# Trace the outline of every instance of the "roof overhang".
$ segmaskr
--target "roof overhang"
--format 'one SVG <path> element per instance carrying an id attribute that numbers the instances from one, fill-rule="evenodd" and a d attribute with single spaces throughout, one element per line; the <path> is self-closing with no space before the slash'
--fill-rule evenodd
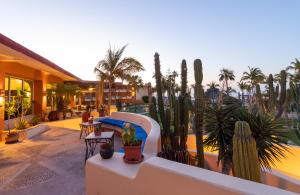
<path id="1" fill-rule="evenodd" d="M 5 36 L 0 33 L 0 62 L 13 62 L 18 63 L 31 68 L 42 71 L 45 74 L 50 74 L 60 78 L 65 81 L 80 81 L 82 80 L 71 73 L 63 69 L 54 63 L 50 61 L 36 53 L 19 44 Z"/>

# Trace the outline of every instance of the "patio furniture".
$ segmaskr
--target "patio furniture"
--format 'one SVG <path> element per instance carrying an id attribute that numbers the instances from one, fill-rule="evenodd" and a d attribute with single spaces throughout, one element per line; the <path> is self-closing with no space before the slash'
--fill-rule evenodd
<path id="1" fill-rule="evenodd" d="M 90 157 L 88 156 L 93 156 L 96 148 L 98 144 L 103 143 L 108 143 L 112 145 L 113 148 L 114 146 L 114 132 L 112 131 L 110 132 L 102 132 L 101 135 L 97 136 L 95 136 L 94 132 L 90 133 L 85 139 L 86 148 L 85 161 Z"/>
<path id="2" fill-rule="evenodd" d="M 99 122 L 93 121 L 93 123 L 85 122 L 79 124 L 80 126 L 80 140 L 83 133 L 86 135 L 84 136 L 88 136 L 91 132 L 94 132 L 95 128 L 101 128 L 101 122 Z"/>
<path id="3" fill-rule="evenodd" d="M 94 117 L 94 118 L 98 118 L 99 116 L 99 112 L 97 111 L 91 111 L 90 115 Z"/>
<path id="4" fill-rule="evenodd" d="M 82 114 L 82 122 L 88 122 L 88 120 L 90 116 L 90 112 L 85 112 L 83 113 Z"/>

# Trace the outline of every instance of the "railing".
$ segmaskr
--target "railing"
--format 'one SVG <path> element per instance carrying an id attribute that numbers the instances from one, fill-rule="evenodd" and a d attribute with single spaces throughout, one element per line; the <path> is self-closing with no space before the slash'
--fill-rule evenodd
<path id="1" fill-rule="evenodd" d="M 149 104 L 135 104 L 137 105 L 133 105 L 122 107 L 121 111 L 123 112 L 127 112 L 140 114 L 144 115 L 149 116 Z"/>

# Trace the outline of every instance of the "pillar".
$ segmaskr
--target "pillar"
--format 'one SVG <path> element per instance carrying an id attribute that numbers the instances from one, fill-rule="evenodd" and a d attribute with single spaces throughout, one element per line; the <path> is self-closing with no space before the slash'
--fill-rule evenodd
<path id="1" fill-rule="evenodd" d="M 4 98 L 5 94 L 4 95 L 5 91 L 5 76 L 4 72 L 0 72 L 0 141 L 3 141 L 4 139 L 3 135 L 4 125 L 4 117 L 5 109 L 4 111 L 5 105 L 5 96 Z"/>
<path id="2" fill-rule="evenodd" d="M 43 111 L 47 110 L 46 109 L 46 88 L 44 82 L 40 80 L 35 80 L 34 83 L 34 114 L 38 115 L 42 115 Z"/>

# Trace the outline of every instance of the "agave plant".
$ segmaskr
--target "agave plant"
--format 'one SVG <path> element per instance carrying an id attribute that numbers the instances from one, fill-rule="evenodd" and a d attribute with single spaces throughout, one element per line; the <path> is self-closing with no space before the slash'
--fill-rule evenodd
<path id="1" fill-rule="evenodd" d="M 284 144 L 288 134 L 286 130 L 283 128 L 282 124 L 277 121 L 279 120 L 274 120 L 273 116 L 267 114 L 263 114 L 256 109 L 249 111 L 245 109 L 241 109 L 237 114 L 237 116 L 240 120 L 245 121 L 249 124 L 251 131 L 252 129 L 252 134 L 256 142 L 257 146 L 259 160 L 262 168 L 270 169 L 272 165 L 275 166 L 276 162 L 280 162 L 280 159 L 285 158 L 285 151 L 288 151 L 288 148 Z"/>
<path id="2" fill-rule="evenodd" d="M 283 128 L 281 124 L 270 115 L 261 113 L 258 109 L 247 110 L 246 108 L 240 107 L 241 103 L 237 99 L 230 97 L 225 97 L 222 105 L 214 105 L 207 107 L 205 117 L 205 130 L 207 134 L 207 137 L 203 143 L 213 151 L 219 151 L 218 162 L 222 162 L 222 172 L 228 174 L 232 166 L 232 150 L 233 148 L 232 144 L 234 125 L 236 121 L 244 121 L 248 123 L 252 131 L 255 140 L 257 144 L 258 155 L 259 161 L 263 169 L 270 169 L 272 165 L 275 166 L 275 162 L 280 162 L 280 159 L 285 158 L 285 151 L 288 151 L 287 147 L 284 145 L 287 133 Z"/>
<path id="3" fill-rule="evenodd" d="M 222 162 L 222 173 L 228 174 L 232 166 L 232 140 L 234 132 L 235 122 L 237 121 L 236 112 L 241 105 L 241 103 L 236 99 L 229 96 L 225 96 L 224 100 L 222 105 L 212 104 L 206 107 L 206 110 L 204 118 L 205 128 L 205 132 L 207 136 L 203 144 L 213 151 L 218 151 L 218 163 Z"/>

